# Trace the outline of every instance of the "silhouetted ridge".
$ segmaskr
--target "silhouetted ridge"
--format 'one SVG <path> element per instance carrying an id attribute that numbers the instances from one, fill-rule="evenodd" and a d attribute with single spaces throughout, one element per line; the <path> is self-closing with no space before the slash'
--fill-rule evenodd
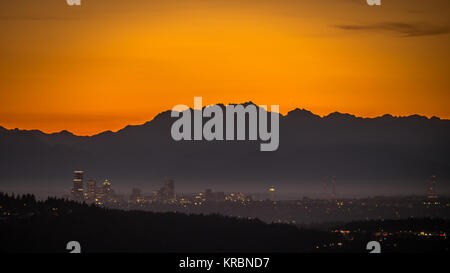
<path id="1" fill-rule="evenodd" d="M 253 105 L 257 107 L 260 107 L 251 101 L 247 101 L 249 102 L 239 103 L 231 103 L 228 105 L 243 105 L 245 107 L 249 105 Z"/>
<path id="2" fill-rule="evenodd" d="M 294 118 L 315 119 L 320 118 L 320 116 L 316 115 L 309 111 L 305 109 L 301 109 L 297 108 L 293 110 L 289 112 L 288 111 L 287 117 Z"/>
<path id="3" fill-rule="evenodd" d="M 171 110 L 167 110 L 167 111 L 162 112 L 157 115 L 153 118 L 153 120 L 146 122 L 145 125 L 149 125 L 154 122 L 156 122 L 167 121 L 171 119 Z"/>
<path id="4" fill-rule="evenodd" d="M 380 118 L 378 119 L 391 120 L 395 118 L 395 117 L 389 114 L 385 114 L 382 116 L 377 118 Z"/>
<path id="5" fill-rule="evenodd" d="M 69 136 L 74 136 L 74 134 L 66 130 L 62 130 L 62 131 L 55 133 L 51 134 L 54 135 Z"/>
<path id="6" fill-rule="evenodd" d="M 439 189 L 449 188 L 450 174 L 450 120 L 430 119 L 417 115 L 406 117 L 396 117 L 385 115 L 375 118 L 362 118 L 336 112 L 322 118 L 304 109 L 295 109 L 279 119 L 279 150 L 272 152 L 260 152 L 260 141 L 174 141 L 171 135 L 171 127 L 176 118 L 171 118 L 171 111 L 164 111 L 142 125 L 130 125 L 115 133 L 109 131 L 90 137 L 76 136 L 65 131 L 55 134 L 45 134 L 39 131 L 13 130 L 0 130 L 0 179 L 3 187 L 20 187 L 45 185 L 69 190 L 73 169 L 83 169 L 95 176 L 108 177 L 119 187 L 127 188 L 136 187 L 150 188 L 164 177 L 169 176 L 180 182 L 181 191 L 189 189 L 201 190 L 206 184 L 213 188 L 242 189 L 260 189 L 275 184 L 280 188 L 302 188 L 306 184 L 311 190 L 319 193 L 322 177 L 333 176 L 339 177 L 339 189 L 352 189 L 385 188 L 397 189 L 409 193 L 423 192 L 424 182 L 431 175 L 437 175 L 440 181 Z M 248 101 L 245 105 L 254 104 Z"/>
<path id="7" fill-rule="evenodd" d="M 346 113 L 334 112 L 324 117 L 324 119 L 329 119 L 344 120 L 357 119 L 359 118 L 354 115 L 348 114 Z"/>
<path id="8" fill-rule="evenodd" d="M 107 131 L 105 131 L 95 135 L 92 136 L 94 137 L 99 136 L 101 137 L 106 136 L 110 136 L 115 134 L 113 131 L 109 130 Z"/>
<path id="9" fill-rule="evenodd" d="M 408 119 L 421 120 L 429 120 L 427 117 L 416 114 L 412 115 L 411 115 L 407 117 Z"/>

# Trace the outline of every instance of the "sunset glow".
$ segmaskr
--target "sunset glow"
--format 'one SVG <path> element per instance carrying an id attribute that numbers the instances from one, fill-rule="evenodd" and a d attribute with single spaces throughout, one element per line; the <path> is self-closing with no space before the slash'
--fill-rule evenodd
<path id="1" fill-rule="evenodd" d="M 363 1 L 250 1 L 159 1 L 130 0 L 126 1 L 112 0 L 83 1 L 82 7 L 68 7 L 64 1 L 46 0 L 32 1 L 17 0 L 4 2 L 0 14 L 0 125 L 6 128 L 37 129 L 47 132 L 66 130 L 82 135 L 91 135 L 107 130 L 117 130 L 129 124 L 140 124 L 152 119 L 155 115 L 178 104 L 192 105 L 194 96 L 203 96 L 203 104 L 252 102 L 267 105 L 278 104 L 283 114 L 297 107 L 307 109 L 319 115 L 326 115 L 335 111 L 370 117 L 386 114 L 401 115 L 417 114 L 450 118 L 449 37 L 448 30 L 450 5 L 448 0 L 426 1 L 383 1 L 382 7 L 370 7 Z"/>

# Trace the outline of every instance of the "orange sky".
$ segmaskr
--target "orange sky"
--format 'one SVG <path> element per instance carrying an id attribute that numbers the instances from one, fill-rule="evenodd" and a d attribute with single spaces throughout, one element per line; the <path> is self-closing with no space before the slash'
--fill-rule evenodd
<path id="1" fill-rule="evenodd" d="M 418 114 L 450 118 L 449 33 L 450 0 L 382 0 L 382 7 L 369 7 L 364 0 L 303 0 L 228 0 L 168 0 L 162 1 L 140 0 L 82 0 L 82 7 L 68 7 L 64 0 L 3 1 L 0 13 L 0 125 L 7 128 L 38 129 L 47 132 L 57 132 L 65 129 L 80 135 L 94 134 L 106 130 L 117 130 L 129 124 L 139 124 L 152 119 L 159 112 L 170 109 L 177 104 L 193 105 L 193 96 L 203 96 L 203 104 L 245 102 L 250 100 L 258 104 L 278 104 L 283 114 L 299 106 L 321 115 L 336 111 L 371 117 L 388 113 L 396 115 Z"/>

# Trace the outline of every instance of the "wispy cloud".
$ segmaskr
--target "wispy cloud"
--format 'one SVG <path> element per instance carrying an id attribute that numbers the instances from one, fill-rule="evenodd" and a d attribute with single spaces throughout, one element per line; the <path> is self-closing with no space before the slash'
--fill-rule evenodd
<path id="1" fill-rule="evenodd" d="M 449 27 L 447 26 L 432 25 L 424 23 L 413 23 L 391 22 L 381 22 L 383 23 L 369 24 L 359 24 L 339 25 L 335 25 L 336 28 L 349 31 L 383 31 L 392 32 L 396 34 L 401 37 L 415 37 L 419 36 L 440 35 L 449 33 Z"/>
<path id="2" fill-rule="evenodd" d="M 23 17 L 17 16 L 0 16 L 0 21 L 48 21 L 53 21 L 68 20 L 72 20 L 81 19 L 81 17 L 77 16 L 79 17 L 70 16 L 72 17 L 54 16 L 21 16 Z"/>

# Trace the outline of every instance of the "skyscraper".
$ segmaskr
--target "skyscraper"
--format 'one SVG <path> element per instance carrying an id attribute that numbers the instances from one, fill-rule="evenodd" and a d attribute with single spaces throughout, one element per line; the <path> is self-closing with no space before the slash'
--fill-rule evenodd
<path id="1" fill-rule="evenodd" d="M 167 200 L 174 200 L 176 196 L 175 195 L 175 188 L 174 181 L 175 180 L 166 178 L 164 184 L 164 186 L 166 190 L 166 194 Z"/>
<path id="2" fill-rule="evenodd" d="M 204 197 L 205 201 L 212 202 L 218 202 L 225 201 L 225 193 L 223 192 L 214 192 L 210 189 L 206 189 L 204 193 Z"/>
<path id="3" fill-rule="evenodd" d="M 159 191 L 157 193 L 157 197 L 156 199 L 160 202 L 166 202 L 175 200 L 176 197 L 175 192 L 175 188 L 174 181 L 173 179 L 165 178 L 163 187 L 161 187 Z"/>
<path id="4" fill-rule="evenodd" d="M 101 185 L 97 187 L 96 197 L 99 203 L 103 204 L 109 202 L 113 199 L 113 192 L 111 184 L 108 179 L 105 179 L 101 184 Z"/>
<path id="5" fill-rule="evenodd" d="M 84 194 L 83 181 L 84 171 L 78 170 L 76 171 L 74 171 L 73 186 L 71 193 L 72 193 L 72 199 L 77 201 L 81 201 L 84 200 Z"/>
<path id="6" fill-rule="evenodd" d="M 271 201 L 275 201 L 276 200 L 275 197 L 276 190 L 274 186 L 271 186 L 269 189 L 269 198 Z"/>
<path id="7" fill-rule="evenodd" d="M 437 179 L 436 175 L 432 175 L 434 176 L 431 176 L 428 182 L 427 189 L 427 198 L 430 199 L 434 199 L 438 198 L 438 196 L 436 192 L 436 189 Z"/>
<path id="8" fill-rule="evenodd" d="M 112 190 L 111 184 L 108 179 L 107 180 L 106 178 L 102 184 L 102 191 L 104 195 L 104 197 L 108 199 L 111 198 Z"/>
<path id="9" fill-rule="evenodd" d="M 92 179 L 88 181 L 87 186 L 86 198 L 91 202 L 95 202 L 96 196 L 97 198 L 97 193 L 96 180 Z"/>
<path id="10" fill-rule="evenodd" d="M 133 188 L 130 197 L 130 202 L 135 203 L 139 203 L 143 201 L 142 192 L 142 190 L 138 188 Z"/>

